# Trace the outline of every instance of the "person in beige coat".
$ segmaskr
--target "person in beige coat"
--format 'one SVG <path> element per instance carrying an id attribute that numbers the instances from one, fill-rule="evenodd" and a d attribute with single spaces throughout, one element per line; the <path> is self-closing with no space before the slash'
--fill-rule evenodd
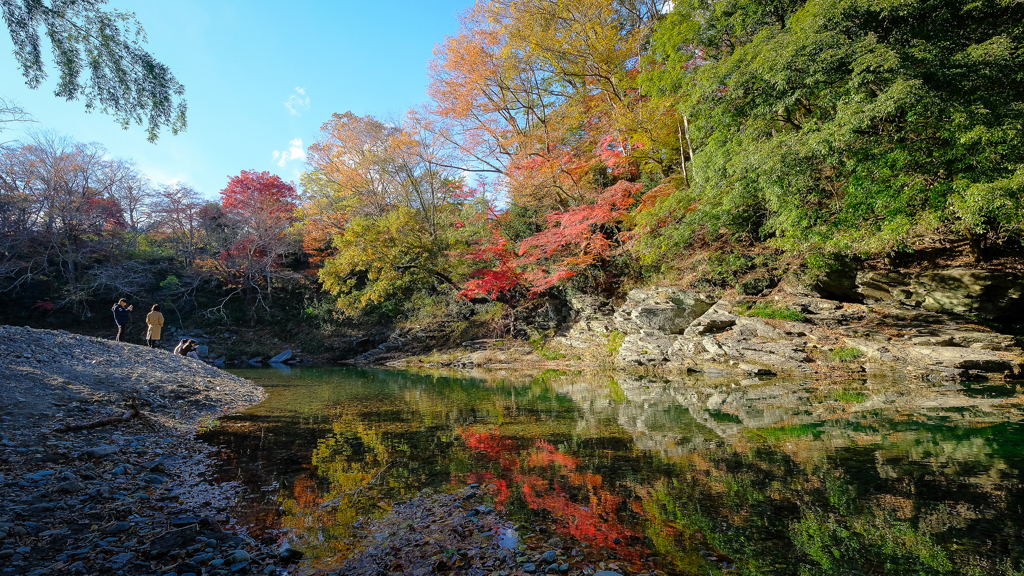
<path id="1" fill-rule="evenodd" d="M 164 317 L 160 311 L 160 304 L 154 304 L 151 311 L 146 317 L 146 322 L 148 327 L 146 337 L 147 345 L 152 348 L 156 348 L 157 344 L 161 337 L 161 330 L 164 323 Z"/>

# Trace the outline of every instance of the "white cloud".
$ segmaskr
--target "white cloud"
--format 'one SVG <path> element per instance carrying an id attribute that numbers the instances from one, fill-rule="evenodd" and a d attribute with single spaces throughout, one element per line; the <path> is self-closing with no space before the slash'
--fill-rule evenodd
<path id="1" fill-rule="evenodd" d="M 284 105 L 292 115 L 300 116 L 300 110 L 308 110 L 310 105 L 310 99 L 303 87 L 295 87 L 295 93 L 291 94 L 284 103 Z"/>
<path id="2" fill-rule="evenodd" d="M 288 163 L 294 160 L 305 161 L 306 155 L 301 138 L 296 138 L 289 142 L 288 148 L 282 151 L 274 150 L 272 154 L 273 160 L 281 167 L 286 167 Z"/>

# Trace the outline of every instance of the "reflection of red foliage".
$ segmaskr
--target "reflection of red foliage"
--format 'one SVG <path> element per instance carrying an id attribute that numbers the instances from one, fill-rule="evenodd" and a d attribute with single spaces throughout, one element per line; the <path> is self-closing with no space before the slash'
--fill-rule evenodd
<path id="1" fill-rule="evenodd" d="M 55 307 L 53 303 L 49 301 L 41 301 L 32 306 L 31 310 L 34 312 L 49 312 L 54 311 Z"/>
<path id="2" fill-rule="evenodd" d="M 465 441 L 466 446 L 479 452 L 484 452 L 491 460 L 499 460 L 508 453 L 518 452 L 520 448 L 517 442 L 507 437 L 494 433 L 484 432 L 480 433 L 476 433 L 469 430 L 464 430 L 459 433 Z"/>
<path id="3" fill-rule="evenodd" d="M 495 485 L 495 507 L 502 510 L 518 486 L 527 505 L 532 508 L 549 512 L 557 521 L 552 528 L 564 535 L 592 545 L 615 548 L 617 553 L 626 560 L 638 561 L 644 556 L 645 550 L 627 546 L 626 542 L 637 535 L 623 525 L 618 519 L 619 513 L 625 511 L 625 499 L 604 489 L 602 476 L 587 471 L 580 459 L 561 452 L 553 445 L 543 440 L 537 440 L 527 454 L 522 454 L 523 448 L 517 441 L 494 432 L 476 432 L 464 428 L 460 433 L 467 446 L 475 451 L 487 461 L 500 463 L 500 471 L 469 474 L 468 481 L 485 485 Z M 642 514 L 643 509 L 639 502 L 631 502 L 629 509 Z M 617 538 L 622 544 L 615 544 Z"/>
<path id="4" fill-rule="evenodd" d="M 610 547 L 618 547 L 613 542 L 617 537 L 622 542 L 636 534 L 621 525 L 616 519 L 619 505 L 623 502 L 623 498 L 598 489 L 591 494 L 589 507 L 573 503 L 565 493 L 553 482 L 549 491 L 546 482 L 535 476 L 529 476 L 524 479 L 523 494 L 530 508 L 548 510 L 560 523 L 554 527 L 557 531 L 592 545 Z M 618 552 L 628 559 L 637 560 L 641 557 L 640 551 L 623 548 Z"/>
<path id="5" fill-rule="evenodd" d="M 537 450 L 533 451 L 527 460 L 527 465 L 532 467 L 549 466 L 553 464 L 559 464 L 567 470 L 573 470 L 578 466 L 579 461 L 571 456 L 558 452 L 554 446 L 542 440 L 538 440 L 536 443 Z"/>

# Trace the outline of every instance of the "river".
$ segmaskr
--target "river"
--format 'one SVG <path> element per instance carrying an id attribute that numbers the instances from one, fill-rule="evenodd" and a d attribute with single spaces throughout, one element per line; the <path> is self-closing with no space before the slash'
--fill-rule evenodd
<path id="1" fill-rule="evenodd" d="M 1012 383 L 955 384 L 877 381 L 710 380 L 697 376 L 672 380 L 623 374 L 517 373 L 465 376 L 334 367 L 232 370 L 268 389 L 268 400 L 242 413 L 227 416 L 200 437 L 219 449 L 218 481 L 241 483 L 246 497 L 232 513 L 256 535 L 285 537 L 316 566 L 333 566 L 352 553 L 352 539 L 365 520 L 425 491 L 445 491 L 476 483 L 488 487 L 493 507 L 517 524 L 525 542 L 558 539 L 614 562 L 624 572 L 650 571 L 651 565 L 668 574 L 1019 574 L 1024 560 L 1024 426 L 1024 398 Z"/>

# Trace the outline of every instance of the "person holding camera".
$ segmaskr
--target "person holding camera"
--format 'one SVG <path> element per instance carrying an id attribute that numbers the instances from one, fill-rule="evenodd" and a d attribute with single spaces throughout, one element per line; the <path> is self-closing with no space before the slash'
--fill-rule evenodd
<path id="1" fill-rule="evenodd" d="M 114 341 L 121 341 L 122 335 L 127 336 L 128 327 L 132 320 L 131 313 L 133 309 L 133 305 L 129 305 L 126 300 L 122 298 L 112 307 L 115 321 L 118 327 L 118 331 Z"/>

